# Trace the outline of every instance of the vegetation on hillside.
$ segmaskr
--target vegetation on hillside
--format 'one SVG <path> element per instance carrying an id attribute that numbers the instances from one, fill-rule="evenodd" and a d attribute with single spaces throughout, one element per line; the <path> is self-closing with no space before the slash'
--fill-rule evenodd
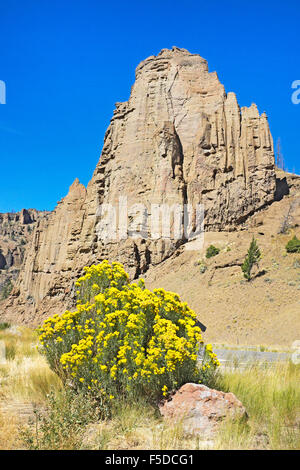
<path id="1" fill-rule="evenodd" d="M 210 258 L 215 256 L 219 254 L 220 251 L 221 250 L 213 245 L 211 245 L 207 248 L 206 253 L 206 258 Z"/>
<path id="2" fill-rule="evenodd" d="M 300 241 L 297 237 L 296 235 L 290 240 L 289 241 L 286 246 L 286 251 L 289 253 L 300 253 Z"/>
<path id="3" fill-rule="evenodd" d="M 251 281 L 251 272 L 254 266 L 258 266 L 258 263 L 261 257 L 261 254 L 255 238 L 253 237 L 249 247 L 247 255 L 241 267 L 242 270 L 245 277 L 247 281 Z"/>

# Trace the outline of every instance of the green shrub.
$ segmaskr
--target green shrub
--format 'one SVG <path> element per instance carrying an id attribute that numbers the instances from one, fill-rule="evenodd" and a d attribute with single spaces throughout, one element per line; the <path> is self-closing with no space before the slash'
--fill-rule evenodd
<path id="1" fill-rule="evenodd" d="M 287 243 L 286 247 L 286 251 L 289 253 L 300 253 L 300 240 L 295 236 Z"/>
<path id="2" fill-rule="evenodd" d="M 81 393 L 77 394 L 73 391 L 67 389 L 60 392 L 54 393 L 52 392 L 48 395 L 46 403 L 46 409 L 42 414 L 38 410 L 34 410 L 35 418 L 34 426 L 30 426 L 21 432 L 21 437 L 27 449 L 34 450 L 76 450 L 81 448 L 82 442 L 82 435 L 87 425 L 105 417 L 102 410 L 93 398 L 89 395 Z"/>
<path id="3" fill-rule="evenodd" d="M 211 245 L 207 248 L 206 253 L 206 258 L 210 258 L 215 256 L 219 254 L 220 251 L 221 250 L 213 245 Z"/>
<path id="4" fill-rule="evenodd" d="M 6 322 L 2 322 L 1 324 L 0 322 L 0 331 L 3 330 L 8 329 L 10 326 L 10 324 Z"/>
<path id="5" fill-rule="evenodd" d="M 85 268 L 85 275 L 76 282 L 78 301 L 76 311 L 49 318 L 40 329 L 41 348 L 53 370 L 57 372 L 65 382 L 71 382 L 75 389 L 88 391 L 112 400 L 116 397 L 143 397 L 156 401 L 160 399 L 187 382 L 205 381 L 218 363 L 210 345 L 204 346 L 200 328 L 196 326 L 196 314 L 174 293 L 156 289 L 152 292 L 145 288 L 143 279 L 130 285 L 128 276 L 121 264 L 104 261 L 99 265 Z M 204 349 L 204 356 L 202 364 L 197 360 L 200 344 Z"/>
<path id="6" fill-rule="evenodd" d="M 256 241 L 254 237 L 253 237 L 249 247 L 247 255 L 241 267 L 242 270 L 245 278 L 249 281 L 251 280 L 251 272 L 254 265 L 258 265 L 258 263 L 261 257 L 261 254 Z"/>

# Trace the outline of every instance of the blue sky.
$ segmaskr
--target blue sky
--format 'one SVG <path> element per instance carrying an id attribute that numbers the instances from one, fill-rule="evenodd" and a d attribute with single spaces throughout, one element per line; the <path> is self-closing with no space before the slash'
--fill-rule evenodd
<path id="1" fill-rule="evenodd" d="M 85 186 L 90 179 L 101 152 L 104 134 L 112 115 L 115 102 L 127 100 L 134 80 L 134 71 L 140 61 L 164 48 L 170 48 L 174 45 L 188 49 L 191 53 L 198 53 L 208 61 L 210 71 L 216 71 L 227 92 L 235 91 L 241 106 L 247 106 L 256 101 L 260 112 L 266 111 L 275 143 L 280 136 L 286 166 L 300 174 L 300 141 L 299 136 L 300 106 L 292 103 L 292 82 L 300 79 L 300 48 L 299 33 L 300 1 L 217 1 L 185 0 L 120 1 L 84 0 L 42 1 L 0 0 L 0 79 L 6 83 L 6 105 L 0 104 L 0 175 L 1 181 L 0 212 L 34 207 L 38 209 L 53 209 L 77 176 Z"/>

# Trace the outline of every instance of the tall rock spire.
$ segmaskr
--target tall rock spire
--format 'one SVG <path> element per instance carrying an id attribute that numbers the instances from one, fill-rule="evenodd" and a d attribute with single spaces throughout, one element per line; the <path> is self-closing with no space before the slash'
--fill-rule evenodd
<path id="1" fill-rule="evenodd" d="M 136 78 L 128 102 L 117 104 L 105 137 L 101 156 L 87 190 L 76 181 L 70 189 L 69 195 L 63 199 L 48 220 L 41 223 L 37 229 L 19 284 L 20 299 L 33 298 L 37 309 L 41 309 L 44 299 L 55 298 L 55 302 L 69 298 L 73 280 L 81 271 L 84 265 L 95 263 L 105 258 L 121 260 L 134 277 L 147 270 L 151 264 L 157 264 L 173 253 L 185 239 L 175 240 L 171 237 L 163 239 L 139 238 L 108 240 L 103 239 L 99 230 L 99 207 L 105 204 L 118 205 L 120 196 L 126 196 L 128 207 L 138 204 L 144 204 L 150 214 L 152 204 L 205 204 L 205 230 L 233 230 L 251 214 L 273 201 L 275 189 L 275 178 L 273 144 L 266 115 L 260 115 L 255 105 L 240 109 L 234 93 L 226 93 L 215 72 L 209 73 L 207 62 L 197 54 L 192 54 L 185 50 L 173 47 L 172 51 L 164 48 L 157 56 L 152 56 L 140 63 L 136 70 Z"/>

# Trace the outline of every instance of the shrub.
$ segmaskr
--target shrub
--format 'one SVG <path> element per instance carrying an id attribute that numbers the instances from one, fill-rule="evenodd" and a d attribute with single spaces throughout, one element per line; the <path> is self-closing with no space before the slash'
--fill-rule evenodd
<path id="1" fill-rule="evenodd" d="M 199 266 L 199 270 L 201 274 L 205 273 L 207 269 L 207 265 L 203 262 L 201 261 L 200 260 L 198 264 Z"/>
<path id="2" fill-rule="evenodd" d="M 251 272 L 254 265 L 258 265 L 258 263 L 261 257 L 261 254 L 256 241 L 254 237 L 253 237 L 249 247 L 247 255 L 241 267 L 242 270 L 245 278 L 249 281 L 251 280 Z"/>
<path id="3" fill-rule="evenodd" d="M 295 236 L 287 243 L 286 247 L 286 251 L 289 253 L 300 253 L 300 240 Z"/>
<path id="4" fill-rule="evenodd" d="M 177 294 L 156 288 L 153 292 L 145 288 L 143 279 L 130 285 L 129 278 L 122 265 L 105 261 L 99 265 L 85 268 L 85 275 L 76 282 L 77 292 L 77 309 L 73 312 L 67 311 L 61 316 L 56 315 L 48 319 L 40 329 L 41 348 L 53 370 L 57 372 L 65 382 L 70 380 L 75 389 L 90 391 L 111 400 L 115 397 L 140 396 L 156 401 L 188 381 L 204 381 L 219 363 L 210 345 L 204 346 L 200 328 L 196 326 L 196 315 Z M 200 344 L 206 351 L 201 365 L 197 360 Z"/>
<path id="5" fill-rule="evenodd" d="M 58 393 L 51 392 L 47 397 L 46 409 L 42 414 L 36 409 L 34 410 L 35 418 L 34 426 L 29 426 L 21 431 L 20 435 L 26 447 L 30 450 L 74 450 L 81 448 L 82 440 L 82 435 L 87 425 L 94 422 L 103 417 L 94 399 L 88 395 L 81 393 L 77 394 L 68 389 Z"/>
<path id="6" fill-rule="evenodd" d="M 210 258 L 215 256 L 219 254 L 220 251 L 221 250 L 213 245 L 211 245 L 207 248 L 206 253 L 206 258 Z"/>
<path id="7" fill-rule="evenodd" d="M 10 324 L 6 322 L 1 322 L 0 325 L 0 331 L 3 330 L 10 328 Z"/>

